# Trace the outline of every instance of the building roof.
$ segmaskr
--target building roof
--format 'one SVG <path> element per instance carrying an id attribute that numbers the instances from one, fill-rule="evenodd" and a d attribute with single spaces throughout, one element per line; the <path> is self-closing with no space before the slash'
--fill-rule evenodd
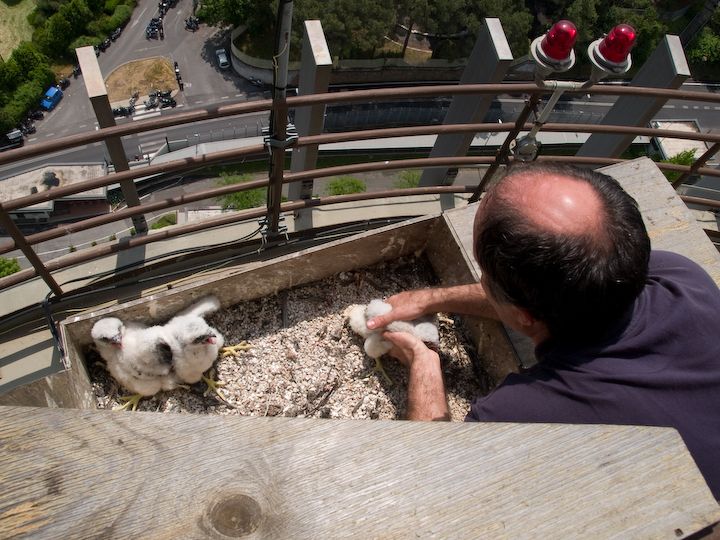
<path id="1" fill-rule="evenodd" d="M 104 164 L 73 164 L 71 165 L 50 165 L 0 180 L 0 201 L 8 201 L 58 187 L 73 185 L 106 174 Z M 89 191 L 61 198 L 60 200 L 72 199 L 77 200 L 85 200 L 106 199 L 107 188 L 101 187 Z M 52 200 L 38 203 L 27 208 L 23 208 L 22 211 L 50 211 L 54 208 Z"/>

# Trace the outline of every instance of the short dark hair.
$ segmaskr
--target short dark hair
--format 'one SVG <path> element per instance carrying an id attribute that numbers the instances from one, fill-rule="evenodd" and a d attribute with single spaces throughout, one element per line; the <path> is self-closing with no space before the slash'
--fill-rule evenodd
<path id="1" fill-rule="evenodd" d="M 627 311 L 643 288 L 647 278 L 650 249 L 650 241 L 636 201 L 611 177 L 592 170 L 560 165 L 536 163 L 512 166 L 503 180 L 492 186 L 486 195 L 489 199 L 475 238 L 475 255 L 486 280 L 489 293 L 497 299 L 527 309 L 534 317 L 547 325 L 551 337 L 575 341 L 600 336 Z M 564 234 L 540 229 L 519 210 L 510 197 L 503 197 L 502 186 L 505 179 L 527 174 L 533 176 L 551 174 L 566 177 L 589 184 L 599 196 L 604 212 L 601 220 L 603 230 L 596 234 Z"/>

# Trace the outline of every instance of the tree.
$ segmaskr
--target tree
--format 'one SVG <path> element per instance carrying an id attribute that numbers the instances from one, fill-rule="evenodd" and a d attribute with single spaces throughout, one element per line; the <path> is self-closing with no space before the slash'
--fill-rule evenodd
<path id="1" fill-rule="evenodd" d="M 578 45 L 582 44 L 582 48 L 586 49 L 588 44 L 598 38 L 597 32 L 598 10 L 599 0 L 574 0 L 568 7 L 566 11 L 567 18 L 574 23 L 578 31 Z"/>
<path id="2" fill-rule="evenodd" d="M 61 13 L 56 13 L 49 18 L 44 26 L 41 30 L 34 33 L 33 38 L 43 52 L 49 56 L 54 57 L 62 56 L 66 51 L 68 46 L 74 37 L 71 24 Z"/>
<path id="3" fill-rule="evenodd" d="M 667 26 L 659 20 L 658 14 L 651 0 L 627 0 L 621 4 L 613 4 L 607 9 L 601 10 L 598 21 L 599 32 L 597 37 L 601 37 L 601 33 L 607 33 L 615 26 L 622 23 L 626 23 L 632 26 L 637 32 L 637 39 L 636 44 L 632 51 L 632 58 L 633 64 L 638 66 L 642 64 L 654 50 L 661 39 L 668 31 Z"/>
<path id="4" fill-rule="evenodd" d="M 710 28 L 706 26 L 701 31 L 699 36 L 694 42 L 687 55 L 689 61 L 693 63 L 713 63 L 720 62 L 720 37 Z"/>
<path id="5" fill-rule="evenodd" d="M 406 25 L 407 28 L 402 49 L 402 54 L 403 58 L 408 45 L 409 41 L 413 29 L 417 24 L 423 31 L 427 29 L 427 20 L 429 16 L 431 8 L 430 4 L 432 0 L 396 0 L 395 4 L 396 14 L 398 24 Z"/>
<path id="6" fill-rule="evenodd" d="M 198 16 L 209 25 L 233 25 L 238 26 L 245 23 L 246 20 L 251 19 L 256 15 L 254 11 L 262 11 L 269 8 L 266 2 L 256 4 L 266 4 L 255 6 L 251 0 L 204 0 L 198 13 Z"/>

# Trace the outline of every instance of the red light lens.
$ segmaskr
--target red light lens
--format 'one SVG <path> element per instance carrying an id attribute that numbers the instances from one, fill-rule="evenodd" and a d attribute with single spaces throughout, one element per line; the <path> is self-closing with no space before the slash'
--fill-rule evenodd
<path id="1" fill-rule="evenodd" d="M 621 63 L 625 62 L 636 40 L 636 32 L 634 28 L 626 24 L 620 24 L 612 29 L 608 35 L 602 40 L 598 47 L 600 54 L 609 61 L 616 63 Z"/>
<path id="2" fill-rule="evenodd" d="M 542 51 L 548 58 L 559 61 L 565 60 L 569 57 L 577 37 L 577 30 L 574 24 L 567 20 L 561 20 L 554 24 L 542 40 L 540 44 Z"/>

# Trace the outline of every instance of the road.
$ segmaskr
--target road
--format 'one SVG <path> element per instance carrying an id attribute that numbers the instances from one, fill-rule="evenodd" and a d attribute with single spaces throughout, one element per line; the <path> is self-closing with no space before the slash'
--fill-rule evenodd
<path id="1" fill-rule="evenodd" d="M 145 27 L 151 18 L 157 16 L 157 3 L 153 0 L 140 0 L 122 34 L 98 59 L 102 73 L 106 77 L 116 68 L 130 61 L 161 55 L 179 63 L 185 89 L 177 94 L 178 108 L 146 112 L 140 111 L 133 118 L 117 119 L 117 124 L 202 107 L 208 104 L 231 103 L 268 97 L 232 70 L 220 70 L 217 65 L 214 52 L 219 47 L 229 48 L 230 30 L 201 25 L 197 32 L 184 30 L 184 20 L 191 14 L 192 0 L 179 0 L 176 7 L 170 9 L 164 18 L 165 39 L 145 39 Z M 174 128 L 158 133 L 146 133 L 122 139 L 128 156 L 134 156 L 140 149 L 151 154 L 164 143 L 167 136 L 171 140 L 193 137 L 197 133 L 202 141 L 256 134 L 262 124 L 267 125 L 267 115 L 256 114 L 242 119 L 223 119 Z M 31 144 L 97 129 L 97 123 L 86 93 L 82 76 L 73 79 L 58 107 L 36 123 L 37 131 L 25 144 Z M 27 164 L 62 163 L 101 161 L 105 157 L 104 144 L 97 144 L 81 147 L 26 161 L 22 166 L 3 168 L 0 177 L 5 178 L 27 168 Z"/>

